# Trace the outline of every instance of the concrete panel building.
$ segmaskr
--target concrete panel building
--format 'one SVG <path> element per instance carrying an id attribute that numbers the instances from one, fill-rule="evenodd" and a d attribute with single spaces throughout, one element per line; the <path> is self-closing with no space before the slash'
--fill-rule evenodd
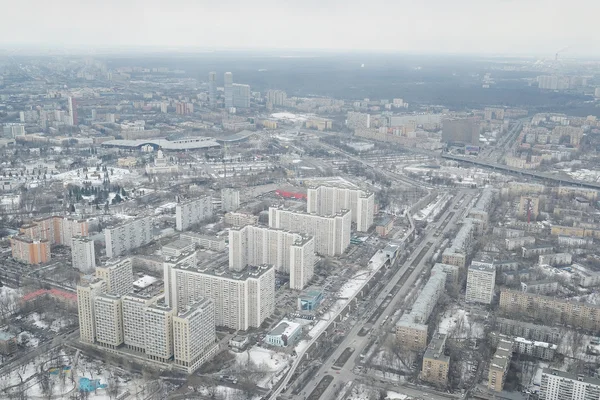
<path id="1" fill-rule="evenodd" d="M 422 368 L 420 378 L 425 381 L 440 386 L 446 386 L 448 383 L 448 376 L 450 357 L 444 354 L 446 338 L 446 335 L 442 334 L 438 334 L 433 337 L 424 354 L 422 364 Z"/>
<path id="2" fill-rule="evenodd" d="M 277 270 L 290 275 L 290 288 L 299 290 L 303 289 L 313 276 L 315 260 L 315 247 L 313 238 L 296 233 L 275 229 L 252 226 L 246 226 L 242 228 L 234 228 L 229 231 L 229 268 L 234 271 L 241 271 L 248 265 L 274 265 Z"/>
<path id="3" fill-rule="evenodd" d="M 457 144 L 467 144 L 477 146 L 479 146 L 479 136 L 480 132 L 479 121 L 473 118 L 467 118 L 465 119 L 445 119 L 442 123 L 442 141 L 446 143 Z"/>
<path id="4" fill-rule="evenodd" d="M 187 306 L 203 298 L 208 298 L 214 302 L 216 319 L 214 324 L 237 330 L 246 330 L 251 327 L 259 327 L 275 310 L 275 269 L 271 266 L 266 266 L 253 268 L 249 267 L 242 271 L 230 271 L 226 269 L 217 269 L 206 266 L 193 267 L 187 266 L 174 266 L 166 267 L 165 275 L 169 274 L 172 307 L 180 312 L 185 310 Z"/>
<path id="5" fill-rule="evenodd" d="M 211 357 L 215 354 L 218 349 L 218 345 L 216 342 L 215 319 L 215 313 L 214 304 L 211 300 L 203 299 L 191 305 L 184 311 L 179 313 L 173 317 L 173 331 L 174 363 L 187 370 L 188 373 L 192 373 Z"/>
<path id="6" fill-rule="evenodd" d="M 150 243 L 153 239 L 152 229 L 153 225 L 151 217 L 143 217 L 123 223 L 114 227 L 104 229 L 106 252 L 107 258 L 116 257 L 122 255 L 131 250 Z"/>
<path id="7" fill-rule="evenodd" d="M 227 224 L 232 225 L 236 227 L 240 227 L 248 225 L 254 225 L 258 223 L 258 216 L 253 215 L 248 213 L 234 212 L 229 212 L 225 214 L 224 221 Z"/>
<path id="8" fill-rule="evenodd" d="M 50 243 L 47 239 L 31 239 L 20 235 L 10 239 L 12 255 L 13 258 L 24 263 L 33 265 L 43 263 L 49 262 L 51 258 Z"/>
<path id="9" fill-rule="evenodd" d="M 121 296 L 104 293 L 96 296 L 94 300 L 96 335 L 96 342 L 103 346 L 115 349 L 123 343 L 123 318 Z"/>
<path id="10" fill-rule="evenodd" d="M 159 298 L 135 294 L 129 294 L 122 297 L 123 326 L 124 340 L 124 344 L 129 348 L 141 352 L 145 352 L 146 341 L 145 318 L 145 309 L 152 304 L 156 302 Z"/>
<path id="11" fill-rule="evenodd" d="M 94 240 L 86 237 L 76 236 L 71 239 L 72 265 L 75 268 L 85 274 L 90 274 L 94 272 L 96 266 Z"/>
<path id="12" fill-rule="evenodd" d="M 191 226 L 199 223 L 213 216 L 212 196 L 202 196 L 203 197 L 177 204 L 176 209 L 176 230 L 181 231 L 187 230 Z"/>
<path id="13" fill-rule="evenodd" d="M 466 302 L 473 302 L 487 304 L 491 304 L 494 296 L 496 269 L 494 265 L 490 263 L 472 262 L 471 266 L 468 268 L 466 288 L 465 298 Z"/>
<path id="14" fill-rule="evenodd" d="M 351 230 L 351 212 L 347 210 L 340 212 L 328 217 L 277 208 L 271 207 L 269 210 L 269 226 L 273 228 L 293 231 L 314 237 L 315 245 L 315 251 L 320 254 L 333 256 L 343 254 L 350 244 Z"/>
<path id="15" fill-rule="evenodd" d="M 404 313 L 396 325 L 396 335 L 401 345 L 407 348 L 419 351 L 425 350 L 427 346 L 428 328 L 427 322 L 432 311 L 441 295 L 444 291 L 446 280 L 446 273 L 442 271 L 438 271 L 434 274 L 432 274 L 415 301 L 410 313 Z"/>
<path id="16" fill-rule="evenodd" d="M 505 383 L 507 372 L 509 368 L 513 350 L 511 341 L 500 340 L 496 351 L 489 365 L 488 384 L 488 389 L 498 392 L 502 392 Z"/>
<path id="17" fill-rule="evenodd" d="M 542 312 L 547 320 L 553 319 L 564 324 L 569 324 L 576 328 L 580 328 L 597 331 L 600 330 L 600 306 L 535 294 L 509 290 L 502 290 L 500 297 L 500 302 L 499 307 L 501 311 L 506 313 L 513 312 L 519 312 L 532 317 Z"/>
<path id="18" fill-rule="evenodd" d="M 144 313 L 144 324 L 143 328 L 145 332 L 145 354 L 149 359 L 167 363 L 174 356 L 173 337 L 173 317 L 177 312 L 164 303 L 164 299 L 160 299 L 145 308 Z"/>
<path id="19" fill-rule="evenodd" d="M 240 206 L 240 191 L 232 188 L 225 188 L 221 190 L 221 207 L 223 211 L 228 212 L 237 210 Z"/>
<path id="20" fill-rule="evenodd" d="M 96 340 L 95 304 L 95 298 L 106 291 L 106 283 L 100 279 L 96 279 L 83 285 L 77 285 L 77 295 L 78 311 L 80 335 L 80 340 L 90 343 L 94 343 Z"/>
<path id="21" fill-rule="evenodd" d="M 566 372 L 553 369 L 544 368 L 542 372 L 541 385 L 539 395 L 539 400 L 581 400 L 596 399 L 600 398 L 600 379 L 570 374 Z"/>
<path id="22" fill-rule="evenodd" d="M 374 194 L 359 189 L 328 186 L 317 186 L 319 187 L 307 189 L 307 212 L 323 216 L 333 215 L 344 210 L 351 210 L 352 222 L 356 223 L 357 231 L 366 232 L 372 226 L 374 218 Z"/>
<path id="23" fill-rule="evenodd" d="M 98 266 L 96 269 L 96 277 L 102 279 L 106 282 L 106 289 L 107 293 L 118 295 L 125 295 L 133 292 L 133 276 L 132 263 L 130 258 L 117 258 L 108 260 L 103 266 Z"/>
<path id="24" fill-rule="evenodd" d="M 217 251 L 221 251 L 225 249 L 226 245 L 225 239 L 220 237 L 204 235 L 193 232 L 185 232 L 180 235 L 180 239 L 183 240 L 189 241 L 193 243 L 202 248 Z"/>

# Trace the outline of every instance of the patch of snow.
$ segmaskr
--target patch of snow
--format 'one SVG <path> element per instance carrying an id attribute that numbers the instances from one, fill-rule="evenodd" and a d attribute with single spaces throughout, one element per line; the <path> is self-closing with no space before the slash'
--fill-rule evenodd
<path id="1" fill-rule="evenodd" d="M 35 326 L 41 329 L 47 329 L 48 327 L 48 323 L 41 319 L 41 317 L 37 312 L 33 312 L 28 318 L 32 323 Z"/>

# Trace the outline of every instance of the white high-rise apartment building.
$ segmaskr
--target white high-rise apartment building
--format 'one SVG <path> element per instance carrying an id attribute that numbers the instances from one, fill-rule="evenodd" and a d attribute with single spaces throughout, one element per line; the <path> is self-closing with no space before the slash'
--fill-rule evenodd
<path id="1" fill-rule="evenodd" d="M 468 270 L 465 299 L 468 302 L 476 302 L 486 304 L 491 304 L 494 296 L 496 270 L 494 264 L 473 261 Z"/>
<path id="2" fill-rule="evenodd" d="M 351 129 L 366 129 L 370 128 L 370 114 L 350 111 L 347 113 L 346 126 Z"/>
<path id="3" fill-rule="evenodd" d="M 197 199 L 178 204 L 176 207 L 176 229 L 179 231 L 187 230 L 191 226 L 213 216 L 212 196 L 203 196 Z"/>
<path id="4" fill-rule="evenodd" d="M 118 256 L 123 254 L 130 250 L 137 248 L 149 243 L 153 240 L 152 228 L 153 226 L 151 217 L 144 217 L 127 222 L 112 228 L 105 228 L 104 231 L 106 246 L 106 254 L 109 258 Z"/>
<path id="5" fill-rule="evenodd" d="M 541 385 L 539 395 L 539 400 L 587 400 L 600 398 L 600 379 L 575 375 L 562 371 L 545 368 L 542 372 Z"/>
<path id="6" fill-rule="evenodd" d="M 209 72 L 208 82 L 209 88 L 209 103 L 211 108 L 212 108 L 216 107 L 217 101 L 217 95 L 216 72 Z"/>
<path id="7" fill-rule="evenodd" d="M 287 99 L 287 95 L 285 91 L 281 90 L 274 90 L 272 89 L 267 91 L 266 97 L 267 103 L 269 103 L 273 106 L 283 106 L 285 103 Z"/>
<path id="8" fill-rule="evenodd" d="M 288 230 L 310 236 L 314 236 L 315 247 L 315 251 L 320 254 L 333 256 L 342 254 L 346 250 L 350 243 L 351 233 L 351 211 L 347 210 L 333 213 L 331 216 L 323 216 L 287 210 L 280 208 L 271 207 L 269 210 L 269 226 L 272 228 Z"/>
<path id="9" fill-rule="evenodd" d="M 191 373 L 201 366 L 211 354 L 219 348 L 216 342 L 215 319 L 215 312 L 214 303 L 208 299 L 203 299 L 189 306 L 187 310 L 178 314 L 173 317 L 173 329 L 174 359 L 175 363 L 187 369 Z"/>
<path id="10" fill-rule="evenodd" d="M 177 266 L 186 268 L 191 267 L 195 267 L 197 262 L 196 252 L 192 252 L 187 254 L 183 254 L 176 258 L 172 258 L 164 262 L 163 263 L 163 271 L 165 302 L 166 304 L 174 308 L 175 294 L 171 281 L 172 276 L 171 272 L 172 268 Z"/>
<path id="11" fill-rule="evenodd" d="M 228 212 L 237 210 L 240 206 L 240 194 L 238 190 L 230 188 L 225 188 L 221 190 L 221 202 L 223 211 Z"/>
<path id="12" fill-rule="evenodd" d="M 80 339 L 85 342 L 94 343 L 96 339 L 95 307 L 94 303 L 96 297 L 106 291 L 106 284 L 102 279 L 97 279 L 84 285 L 77 285 L 77 293 L 78 313 L 79 319 Z"/>
<path id="13" fill-rule="evenodd" d="M 233 86 L 233 76 L 231 72 L 226 72 L 224 75 L 224 90 L 225 104 L 225 108 L 228 109 L 232 107 L 234 107 Z"/>
<path id="14" fill-rule="evenodd" d="M 307 191 L 307 209 L 308 213 L 314 213 L 318 215 L 325 216 L 332 215 L 343 210 L 350 210 L 352 221 L 357 224 L 357 231 L 364 232 L 368 231 L 372 225 L 374 220 L 374 209 L 375 205 L 374 198 L 374 194 L 359 189 L 345 188 L 330 186 L 320 186 L 315 188 L 309 188 Z"/>
<path id="15" fill-rule="evenodd" d="M 124 343 L 128 348 L 145 353 L 146 341 L 146 332 L 145 328 L 146 308 L 157 301 L 158 297 L 153 297 L 135 294 L 130 294 L 122 297 L 123 327 L 124 339 Z"/>
<path id="16" fill-rule="evenodd" d="M 117 259 L 110 259 L 102 266 L 96 267 L 96 277 L 102 279 L 106 282 L 106 292 L 111 294 L 120 295 L 125 295 L 133 292 L 133 277 L 132 262 L 130 258 L 119 258 Z"/>
<path id="17" fill-rule="evenodd" d="M 232 83 L 233 97 L 233 107 L 238 108 L 249 108 L 250 106 L 251 90 L 249 85 L 245 84 L 240 84 Z"/>
<path id="18" fill-rule="evenodd" d="M 237 330 L 246 330 L 251 327 L 258 327 L 274 312 L 275 304 L 275 269 L 271 266 L 252 268 L 239 272 L 230 271 L 226 269 L 219 270 L 201 267 L 176 266 L 166 269 L 165 274 L 171 274 L 169 281 L 171 285 L 172 307 L 182 312 L 191 304 L 206 298 L 213 300 L 215 307 L 215 325 Z"/>
<path id="19" fill-rule="evenodd" d="M 72 263 L 73 267 L 86 274 L 93 273 L 96 266 L 95 257 L 94 241 L 86 237 L 77 236 L 71 239 Z"/>
<path id="20" fill-rule="evenodd" d="M 314 254 L 315 250 L 314 239 L 300 234 L 282 230 L 253 226 L 246 226 L 242 228 L 234 228 L 229 231 L 229 268 L 234 271 L 241 271 L 248 265 L 274 265 L 277 270 L 290 275 L 290 288 L 299 290 L 303 289 L 313 276 L 315 259 Z"/>
<path id="21" fill-rule="evenodd" d="M 96 333 L 96 341 L 105 347 L 114 348 L 120 346 L 123 342 L 123 318 L 121 296 L 108 294 L 101 294 L 96 296 L 94 301 Z"/>
<path id="22" fill-rule="evenodd" d="M 147 357 L 153 360 L 164 362 L 168 362 L 173 355 L 173 331 L 172 327 L 175 311 L 160 300 L 145 308 L 144 331 L 145 329 L 145 352 Z"/>

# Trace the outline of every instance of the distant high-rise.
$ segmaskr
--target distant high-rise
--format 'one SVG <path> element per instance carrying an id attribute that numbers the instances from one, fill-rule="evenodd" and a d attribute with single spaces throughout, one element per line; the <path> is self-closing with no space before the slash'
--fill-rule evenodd
<path id="1" fill-rule="evenodd" d="M 268 90 L 266 95 L 267 103 L 269 103 L 273 106 L 283 106 L 285 103 L 287 99 L 287 95 L 285 91 L 279 90 Z"/>
<path id="2" fill-rule="evenodd" d="M 68 124 L 71 125 L 77 125 L 78 123 L 77 117 L 76 104 L 75 99 L 69 96 L 68 99 Z"/>
<path id="3" fill-rule="evenodd" d="M 476 302 L 486 304 L 491 304 L 494 296 L 496 270 L 494 264 L 473 261 L 468 270 L 466 290 L 465 298 L 466 302 Z"/>
<path id="4" fill-rule="evenodd" d="M 93 273 L 96 266 L 95 259 L 95 255 L 94 240 L 86 237 L 75 236 L 71 239 L 72 263 L 73 268 L 85 273 Z"/>
<path id="5" fill-rule="evenodd" d="M 192 225 L 196 224 L 208 218 L 212 217 L 213 213 L 212 200 L 212 196 L 202 196 L 200 198 L 177 204 L 176 209 L 176 230 L 181 231 L 188 229 Z"/>
<path id="6" fill-rule="evenodd" d="M 209 72 L 209 76 L 208 80 L 209 86 L 209 103 L 212 108 L 216 107 L 217 100 L 216 97 L 217 90 L 216 83 L 216 72 Z"/>
<path id="7" fill-rule="evenodd" d="M 250 101 L 251 93 L 250 86 L 245 84 L 233 84 L 233 107 L 240 108 L 250 108 Z"/>
<path id="8" fill-rule="evenodd" d="M 224 188 L 221 192 L 221 198 L 222 210 L 227 212 L 234 211 L 238 209 L 240 205 L 240 200 L 239 191 L 231 188 Z"/>
<path id="9" fill-rule="evenodd" d="M 106 283 L 106 293 L 122 296 L 133 292 L 133 278 L 132 263 L 130 258 L 122 258 L 120 259 L 112 259 L 107 261 L 104 266 L 96 268 L 96 277 L 103 279 Z"/>
<path id="10" fill-rule="evenodd" d="M 80 336 L 81 340 L 92 343 L 96 340 L 95 306 L 95 298 L 106 291 L 106 282 L 101 279 L 96 279 L 83 285 L 77 285 L 77 296 Z"/>
<path id="11" fill-rule="evenodd" d="M 319 186 L 315 188 L 309 188 L 307 192 L 307 213 L 315 213 L 322 216 L 328 216 L 346 210 L 350 210 L 352 214 L 352 222 L 357 223 L 357 231 L 367 232 L 373 223 L 374 217 L 374 194 L 359 189 L 328 186 Z"/>
<path id="12" fill-rule="evenodd" d="M 224 75 L 224 91 L 225 103 L 225 107 L 228 108 L 234 107 L 233 86 L 233 76 L 231 72 L 226 72 Z"/>
<path id="13" fill-rule="evenodd" d="M 442 135 L 442 141 L 448 143 L 456 143 L 467 144 L 477 146 L 479 145 L 479 121 L 472 118 L 467 118 L 463 119 L 449 119 L 443 120 Z"/>

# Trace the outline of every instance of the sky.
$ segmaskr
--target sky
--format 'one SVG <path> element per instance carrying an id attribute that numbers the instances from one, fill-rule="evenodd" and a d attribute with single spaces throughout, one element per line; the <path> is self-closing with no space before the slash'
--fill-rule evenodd
<path id="1" fill-rule="evenodd" d="M 596 0 L 257 0 L 51 0 L 18 0 L 3 4 L 0 28 L 0 46 L 15 45 L 62 47 L 109 47 L 136 46 L 219 49 L 299 49 L 374 50 L 421 53 L 511 54 L 552 55 L 562 48 L 568 48 L 564 54 L 600 55 L 600 31 L 597 26 L 600 13 L 600 1 Z"/>

